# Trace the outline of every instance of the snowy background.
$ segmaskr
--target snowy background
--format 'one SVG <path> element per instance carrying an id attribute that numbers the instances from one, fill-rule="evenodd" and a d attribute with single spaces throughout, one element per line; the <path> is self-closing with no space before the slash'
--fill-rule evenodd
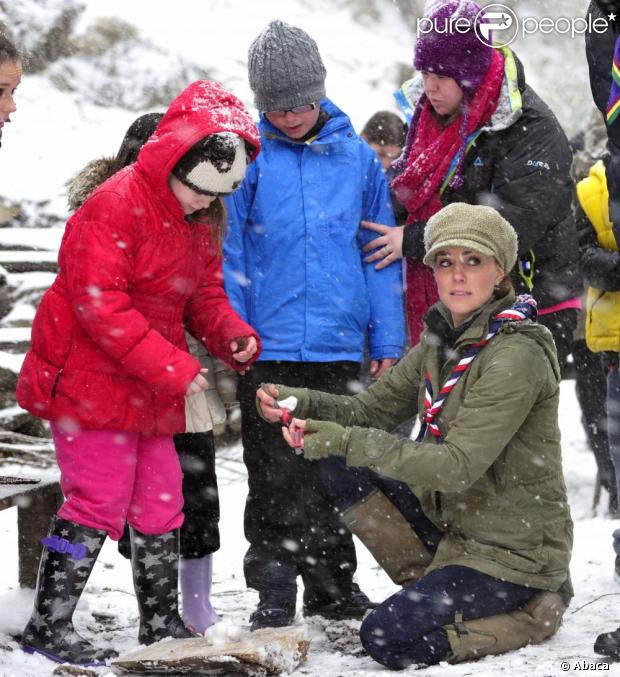
<path id="1" fill-rule="evenodd" d="M 165 102 L 158 106 L 140 105 L 142 101 L 157 100 L 157 88 L 168 91 L 170 79 L 180 75 L 179 90 L 188 82 L 181 76 L 202 73 L 222 82 L 251 106 L 252 99 L 247 80 L 246 59 L 249 44 L 270 20 L 278 18 L 303 28 L 317 41 L 328 72 L 326 85 L 328 95 L 349 114 L 358 130 L 377 109 L 396 109 L 391 94 L 411 73 L 414 36 L 411 17 L 398 9 L 423 7 L 422 0 L 266 0 L 247 2 L 243 0 L 176 0 L 172 4 L 157 0 L 88 0 L 75 23 L 71 48 L 82 51 L 79 56 L 61 56 L 35 74 L 25 78 L 20 86 L 15 123 L 5 127 L 0 158 L 0 194 L 13 198 L 50 201 L 58 212 L 64 211 L 63 182 L 95 156 L 115 153 L 128 126 L 138 114 L 154 109 L 165 110 Z M 582 39 L 556 35 L 533 35 L 516 41 L 513 46 L 525 64 L 528 81 L 553 108 L 569 135 L 580 129 L 592 105 Z M 5 0 L 7 19 L 32 18 L 23 32 L 23 41 L 30 46 L 36 39 L 38 26 L 48 26 L 61 10 L 75 6 L 68 0 Z M 115 44 L 104 54 L 97 53 L 95 36 L 106 42 L 93 27 L 101 17 L 118 17 L 137 33 Z M 559 16 L 557 3 L 545 0 L 506 1 L 522 16 Z M 583 0 L 562 0 L 562 16 L 581 17 L 588 3 Z M 122 101 L 124 108 L 109 104 Z"/>
<path id="2" fill-rule="evenodd" d="M 401 80 L 409 77 L 413 41 L 412 20 L 424 2 L 413 0 L 262 0 L 256 3 L 239 0 L 176 0 L 172 3 L 159 0 L 89 0 L 81 6 L 71 0 L 0 0 L 0 18 L 10 25 L 21 43 L 44 55 L 24 77 L 17 94 L 18 111 L 4 131 L 0 153 L 0 196 L 19 204 L 29 217 L 26 226 L 42 226 L 66 217 L 65 181 L 95 156 L 115 154 L 126 129 L 137 115 L 152 110 L 164 110 L 169 99 L 193 78 L 206 76 L 220 81 L 252 106 L 246 73 L 247 46 L 266 23 L 276 17 L 304 28 L 317 40 L 328 71 L 327 94 L 349 114 L 358 130 L 376 109 L 395 109 L 391 96 Z M 618 524 L 592 510 L 595 465 L 582 430 L 572 381 L 562 384 L 561 417 L 566 477 L 575 525 L 575 549 L 571 568 L 576 596 L 558 635 L 544 645 L 460 666 L 441 666 L 414 672 L 420 675 L 562 675 L 561 661 L 596 660 L 591 648 L 596 635 L 620 624 L 620 587 L 614 582 L 611 532 Z M 513 45 L 524 64 L 529 81 L 554 110 L 570 135 L 581 128 L 592 107 L 582 40 L 552 35 L 532 36 Z M 242 574 L 242 559 L 246 546 L 242 533 L 242 514 L 247 489 L 239 445 L 218 450 L 218 475 L 220 483 L 222 548 L 215 556 L 215 606 L 231 626 L 244 625 L 256 602 L 256 593 L 246 590 Z M 76 626 L 99 645 L 111 645 L 122 651 L 136 648 L 138 618 L 129 565 L 108 541 L 77 609 Z M 51 675 L 54 666 L 43 658 L 23 655 L 14 639 L 28 619 L 34 593 L 18 588 L 16 508 L 0 512 L 0 617 L 0 677 Z M 356 623 L 330 624 L 298 616 L 296 623 L 305 625 L 312 640 L 308 661 L 298 673 L 326 677 L 390 674 L 359 653 L 356 641 L 333 642 L 340 635 L 354 634 Z M 0 244 L 4 249 L 20 245 L 41 247 L 40 258 L 53 258 L 63 232 L 61 226 L 49 228 L 0 228 Z M 379 601 L 396 589 L 360 545 L 358 579 L 364 591 Z M 8 274 L 9 284 L 27 300 L 29 291 L 50 285 L 52 273 Z M 560 3 L 528 0 L 508 2 L 520 15 L 558 16 Z M 28 332 L 16 326 L 32 317 L 33 308 L 23 302 L 1 321 L 0 332 Z M 560 4 L 563 17 L 582 16 L 588 3 L 582 0 L 566 0 Z M 0 351 L 0 365 L 18 371 L 20 356 Z M 73 18 L 62 40 L 54 41 L 52 28 L 64 33 L 60 16 Z M 24 468 L 2 465 L 2 474 L 20 474 Z M 620 665 L 611 665 L 608 674 L 620 674 Z"/>

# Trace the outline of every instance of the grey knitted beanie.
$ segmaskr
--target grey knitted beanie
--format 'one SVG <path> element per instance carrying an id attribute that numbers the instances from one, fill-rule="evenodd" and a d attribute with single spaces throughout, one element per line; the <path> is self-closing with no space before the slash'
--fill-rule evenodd
<path id="1" fill-rule="evenodd" d="M 326 96 L 324 84 L 326 73 L 316 42 L 304 31 L 279 20 L 271 22 L 251 44 L 248 56 L 249 84 L 254 94 L 256 108 L 262 112 L 277 110 L 288 110 L 294 107 L 319 101 Z"/>
<path id="2" fill-rule="evenodd" d="M 432 265 L 438 252 L 443 249 L 454 247 L 466 248 L 488 256 L 493 256 L 506 274 L 510 273 L 516 262 L 517 256 L 517 234 L 511 225 L 492 207 L 462 203 L 452 203 L 439 211 L 428 220 L 424 233 L 426 253 L 423 260 L 426 265 Z"/>

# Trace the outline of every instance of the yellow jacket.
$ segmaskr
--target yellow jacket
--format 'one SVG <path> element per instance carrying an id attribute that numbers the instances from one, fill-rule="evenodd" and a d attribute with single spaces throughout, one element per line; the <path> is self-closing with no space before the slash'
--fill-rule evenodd
<path id="1" fill-rule="evenodd" d="M 587 291 L 586 312 L 586 343 L 593 352 L 611 351 L 620 352 L 620 291 L 611 292 L 589 287 Z M 599 161 L 591 167 L 588 177 L 577 183 L 577 195 L 582 208 L 596 232 L 598 243 L 604 250 L 619 251 L 609 216 L 609 197 L 603 161 Z"/>

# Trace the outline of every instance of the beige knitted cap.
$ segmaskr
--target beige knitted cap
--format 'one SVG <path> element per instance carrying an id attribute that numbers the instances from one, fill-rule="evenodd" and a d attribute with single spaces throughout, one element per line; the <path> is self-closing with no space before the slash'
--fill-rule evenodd
<path id="1" fill-rule="evenodd" d="M 443 208 L 429 219 L 425 228 L 424 237 L 426 253 L 423 262 L 429 266 L 433 264 L 438 251 L 451 247 L 459 247 L 469 249 L 495 258 L 504 272 L 508 274 L 514 266 L 517 258 L 517 234 L 511 225 L 494 209 L 487 206 L 453 203 Z"/>

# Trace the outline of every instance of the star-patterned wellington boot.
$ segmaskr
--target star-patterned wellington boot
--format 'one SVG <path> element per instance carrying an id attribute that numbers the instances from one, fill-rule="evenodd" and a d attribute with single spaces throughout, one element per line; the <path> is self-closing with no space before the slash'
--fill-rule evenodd
<path id="1" fill-rule="evenodd" d="M 88 666 L 104 665 L 106 660 L 117 655 L 114 651 L 100 649 L 94 646 L 76 632 L 72 620 L 73 613 L 106 537 L 106 532 L 76 524 L 54 516 L 47 537 L 42 540 L 44 547 L 39 568 L 33 613 L 22 635 L 22 648 L 28 653 L 39 653 L 56 662 Z"/>
<path id="2" fill-rule="evenodd" d="M 133 577 L 140 616 L 139 643 L 148 645 L 167 637 L 180 638 L 189 638 L 195 636 L 184 624 L 179 614 L 178 601 L 178 581 L 179 533 L 178 529 L 161 535 L 146 535 L 130 528 Z"/>

